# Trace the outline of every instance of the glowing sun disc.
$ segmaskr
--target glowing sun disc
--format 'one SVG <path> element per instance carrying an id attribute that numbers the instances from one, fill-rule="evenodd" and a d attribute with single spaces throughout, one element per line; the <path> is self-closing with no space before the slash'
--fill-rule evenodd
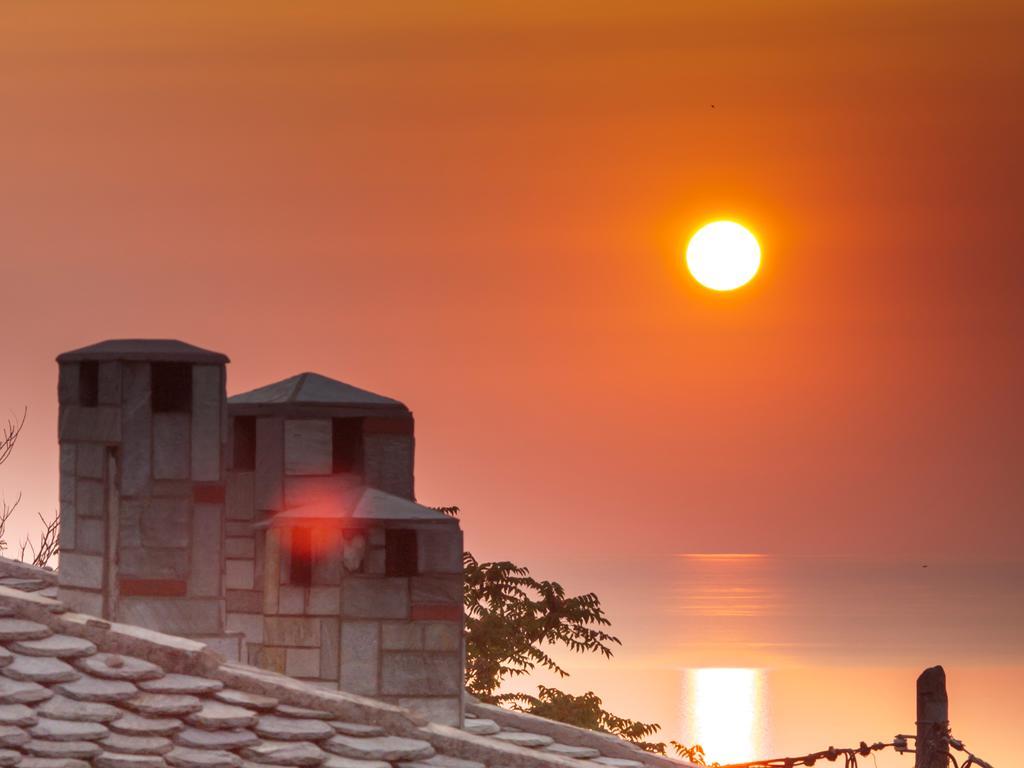
<path id="1" fill-rule="evenodd" d="M 708 288 L 718 291 L 728 291 L 736 289 L 749 282 L 758 271 L 761 259 L 760 247 L 755 237 L 743 226 L 731 221 L 716 221 L 701 228 L 690 240 L 686 252 L 687 269 L 698 282 Z"/>

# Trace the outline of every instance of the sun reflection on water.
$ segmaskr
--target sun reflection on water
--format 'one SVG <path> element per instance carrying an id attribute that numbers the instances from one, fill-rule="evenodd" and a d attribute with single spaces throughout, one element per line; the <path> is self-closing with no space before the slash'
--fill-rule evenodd
<path id="1" fill-rule="evenodd" d="M 683 691 L 683 721 L 684 744 L 700 743 L 709 762 L 716 761 L 724 764 L 748 761 L 760 757 L 763 746 L 761 736 L 764 730 L 763 713 L 763 670 L 750 668 L 700 668 L 685 671 L 685 683 Z"/>

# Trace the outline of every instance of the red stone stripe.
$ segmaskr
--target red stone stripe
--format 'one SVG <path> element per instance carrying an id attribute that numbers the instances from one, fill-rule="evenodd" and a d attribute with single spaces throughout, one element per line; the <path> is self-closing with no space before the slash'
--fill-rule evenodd
<path id="1" fill-rule="evenodd" d="M 185 581 L 169 579 L 140 579 L 120 578 L 118 582 L 120 594 L 124 596 L 150 596 L 173 597 L 184 596 L 187 590 Z"/>
<path id="2" fill-rule="evenodd" d="M 199 503 L 212 503 L 210 504 L 224 503 L 225 499 L 225 487 L 220 484 L 195 484 L 193 487 L 193 501 Z"/>

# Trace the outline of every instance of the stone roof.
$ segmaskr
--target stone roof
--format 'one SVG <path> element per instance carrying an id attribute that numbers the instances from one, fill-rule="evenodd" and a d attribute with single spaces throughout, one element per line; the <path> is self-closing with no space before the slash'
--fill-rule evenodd
<path id="1" fill-rule="evenodd" d="M 401 402 L 313 372 L 305 372 L 286 379 L 243 393 L 232 396 L 227 401 L 232 405 L 293 405 L 381 407 L 407 409 Z"/>
<path id="2" fill-rule="evenodd" d="M 116 360 L 139 361 L 159 361 L 192 363 L 225 364 L 229 362 L 229 358 L 221 353 L 205 349 L 174 339 L 112 339 L 66 352 L 57 357 L 58 362 L 75 362 L 85 360 L 107 361 Z"/>
<path id="3" fill-rule="evenodd" d="M 455 522 L 453 518 L 442 513 L 437 510 L 375 488 L 367 488 L 363 494 L 354 512 L 353 518 L 371 520 L 428 520 L 442 522 Z"/>
<path id="4" fill-rule="evenodd" d="M 0 557 L 0 587 L 4 587 L 55 599 L 57 595 L 58 576 L 56 571 Z"/>
<path id="5" fill-rule="evenodd" d="M 359 485 L 337 491 L 317 502 L 297 506 L 278 513 L 262 523 L 257 523 L 255 527 L 267 527 L 306 520 L 409 521 L 419 521 L 457 524 L 456 520 L 437 510 L 374 488 Z"/>
<path id="6" fill-rule="evenodd" d="M 70 612 L 58 600 L 0 585 L 0 767 L 45 768 L 276 768 L 289 765 L 313 768 L 488 768 L 671 768 L 690 764 L 646 753 L 614 737 L 482 704 L 469 704 L 464 729 L 431 723 L 401 707 L 339 691 L 325 690 L 276 673 L 225 660 L 200 642 Z M 0 558 L 0 577 L 24 580 L 26 566 Z M 38 582 L 49 583 L 53 572 L 38 569 Z"/>

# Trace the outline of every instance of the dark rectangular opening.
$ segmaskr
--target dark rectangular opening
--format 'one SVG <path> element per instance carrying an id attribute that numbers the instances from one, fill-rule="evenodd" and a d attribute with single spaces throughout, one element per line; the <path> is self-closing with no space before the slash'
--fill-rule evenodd
<path id="1" fill-rule="evenodd" d="M 152 404 L 154 412 L 168 412 L 187 413 L 191 412 L 192 400 L 192 374 L 191 365 L 186 363 L 153 363 L 151 368 L 152 376 Z"/>
<path id="2" fill-rule="evenodd" d="M 99 373 L 98 362 L 94 361 L 84 361 L 79 364 L 79 405 L 86 407 L 96 407 L 98 404 L 98 379 Z"/>
<path id="3" fill-rule="evenodd" d="M 418 555 L 416 530 L 395 529 L 386 531 L 385 550 L 385 570 L 387 576 L 412 576 L 418 574 Z"/>
<path id="4" fill-rule="evenodd" d="M 337 418 L 332 420 L 332 464 L 334 473 L 352 473 L 361 474 L 363 470 L 363 439 L 362 418 Z"/>
<path id="5" fill-rule="evenodd" d="M 254 470 L 256 453 L 256 418 L 252 416 L 238 416 L 233 419 L 233 468 L 237 470 Z"/>
<path id="6" fill-rule="evenodd" d="M 303 586 L 307 587 L 311 585 L 313 565 L 313 545 L 311 529 L 303 527 L 295 527 L 291 531 L 290 563 L 288 577 L 288 584 L 295 586 Z"/>

